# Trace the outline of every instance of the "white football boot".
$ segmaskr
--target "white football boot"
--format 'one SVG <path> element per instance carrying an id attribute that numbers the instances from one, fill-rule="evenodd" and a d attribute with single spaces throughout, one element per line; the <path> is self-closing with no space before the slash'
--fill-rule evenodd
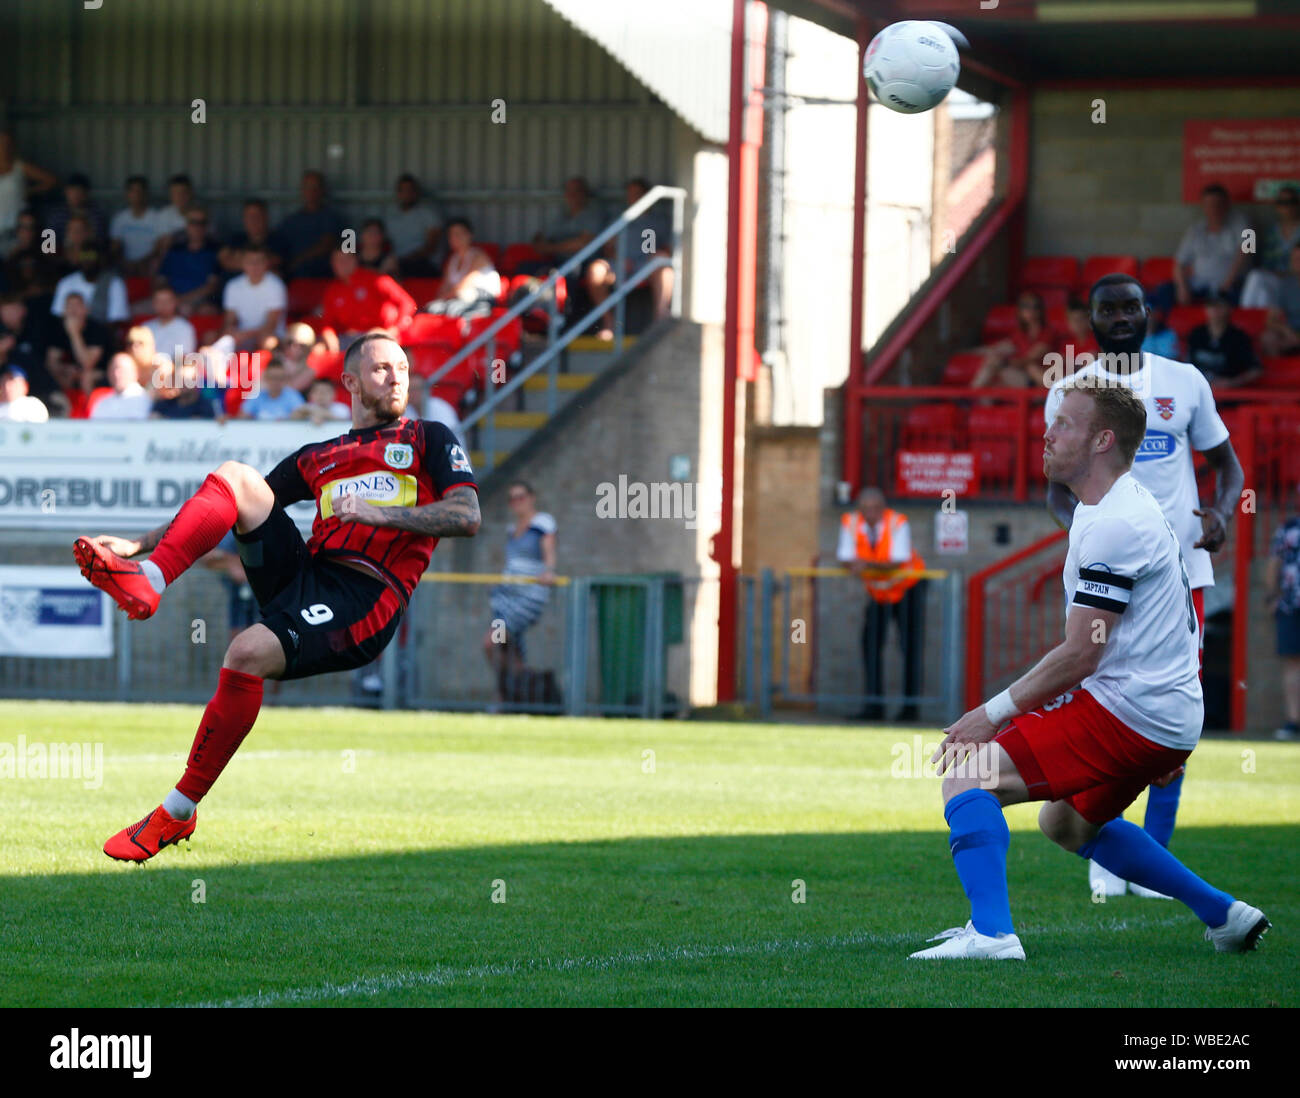
<path id="1" fill-rule="evenodd" d="M 1245 952 L 1254 950 L 1260 938 L 1272 925 L 1261 911 L 1238 900 L 1229 907 L 1226 921 L 1220 928 L 1206 928 L 1205 939 L 1214 943 L 1217 952 Z"/>
<path id="2" fill-rule="evenodd" d="M 1107 897 L 1124 895 L 1132 886 L 1128 882 L 1107 870 L 1095 861 L 1089 860 L 1089 883 L 1090 891 L 1094 896 L 1099 895 Z"/>
<path id="3" fill-rule="evenodd" d="M 910 954 L 909 959 L 1008 959 L 1025 960 L 1025 953 L 1017 935 L 1013 933 L 991 936 L 982 934 L 975 929 L 972 922 L 968 921 L 964 927 L 948 929 L 927 940 L 936 941 L 941 944 Z"/>

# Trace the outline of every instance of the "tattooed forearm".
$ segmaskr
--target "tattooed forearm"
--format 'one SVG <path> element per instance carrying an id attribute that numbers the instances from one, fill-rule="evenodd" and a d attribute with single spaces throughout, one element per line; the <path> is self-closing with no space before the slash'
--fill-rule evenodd
<path id="1" fill-rule="evenodd" d="M 435 537 L 473 537 L 480 527 L 481 519 L 477 492 L 469 486 L 458 486 L 440 501 L 416 507 L 383 507 L 383 525 Z"/>

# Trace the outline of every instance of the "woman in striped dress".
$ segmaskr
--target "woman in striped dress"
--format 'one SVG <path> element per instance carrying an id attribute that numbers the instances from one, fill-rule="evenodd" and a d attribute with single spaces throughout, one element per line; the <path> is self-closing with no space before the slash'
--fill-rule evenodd
<path id="1" fill-rule="evenodd" d="M 503 583 L 493 588 L 490 601 L 492 619 L 484 643 L 484 651 L 490 664 L 497 673 L 498 702 L 505 702 L 507 679 L 524 668 L 526 655 L 524 633 L 540 616 L 549 598 L 550 587 L 555 581 L 556 544 L 556 522 L 550 514 L 537 511 L 534 490 L 524 481 L 515 481 L 508 487 L 507 500 L 514 521 L 508 533 L 503 574 L 536 577 L 537 583 Z"/>

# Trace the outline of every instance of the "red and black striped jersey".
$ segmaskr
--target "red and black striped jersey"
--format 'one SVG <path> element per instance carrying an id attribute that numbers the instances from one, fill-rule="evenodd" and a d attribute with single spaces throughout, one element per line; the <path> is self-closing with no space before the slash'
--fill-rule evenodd
<path id="1" fill-rule="evenodd" d="M 286 458 L 265 477 L 281 507 L 311 499 L 317 506 L 308 548 L 313 555 L 347 558 L 367 566 L 409 598 L 430 560 L 438 538 L 393 528 L 341 522 L 334 513 L 335 502 L 351 493 L 374 505 L 414 507 L 437 501 L 458 484 L 478 488 L 468 456 L 449 429 L 442 423 L 402 418 L 387 425 L 351 430 L 332 440 L 307 444 Z"/>

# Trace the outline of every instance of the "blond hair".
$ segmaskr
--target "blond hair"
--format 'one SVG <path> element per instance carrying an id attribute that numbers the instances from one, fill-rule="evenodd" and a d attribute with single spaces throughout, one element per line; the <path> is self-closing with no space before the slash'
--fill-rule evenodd
<path id="1" fill-rule="evenodd" d="M 1090 426 L 1093 431 L 1110 430 L 1114 434 L 1117 446 L 1127 465 L 1131 465 L 1146 432 L 1146 409 L 1141 399 L 1131 387 L 1091 375 L 1073 377 L 1062 383 L 1062 398 L 1074 391 L 1085 393 L 1094 401 Z"/>

